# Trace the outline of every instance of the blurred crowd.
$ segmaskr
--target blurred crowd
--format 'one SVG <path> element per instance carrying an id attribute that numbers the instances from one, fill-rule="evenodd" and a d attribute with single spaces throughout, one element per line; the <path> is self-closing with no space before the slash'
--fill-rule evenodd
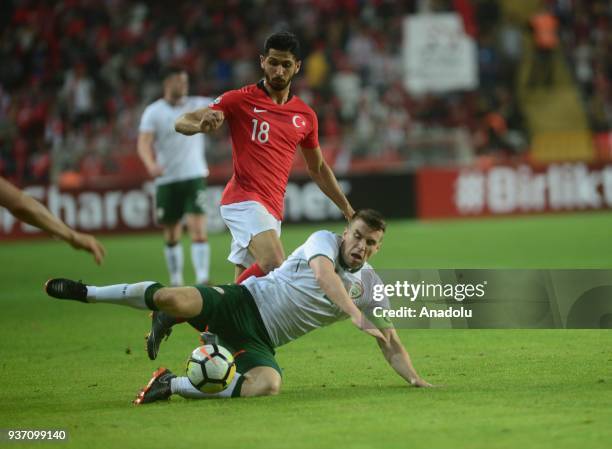
<path id="1" fill-rule="evenodd" d="M 580 86 L 593 130 L 597 132 L 609 132 L 612 127 L 612 3 L 607 0 L 593 0 L 581 1 L 559 0 L 554 3 L 554 11 L 560 22 L 562 39 L 569 53 L 574 71 L 575 78 Z"/>
<path id="2" fill-rule="evenodd" d="M 134 147 L 142 108 L 161 94 L 159 70 L 168 63 L 185 65 L 191 75 L 191 93 L 212 96 L 260 79 L 259 56 L 265 36 L 280 29 L 291 29 L 302 42 L 303 69 L 294 82 L 294 90 L 319 113 L 321 144 L 339 170 L 348 169 L 356 162 L 372 160 L 418 164 L 426 163 L 414 147 L 447 146 L 447 137 L 467 140 L 480 155 L 489 152 L 520 153 L 529 145 L 526 129 L 515 94 L 518 67 L 523 55 L 524 24 L 504 18 L 497 0 L 288 0 L 189 0 L 185 1 L 69 0 L 50 2 L 39 0 L 1 1 L 0 80 L 0 173 L 19 183 L 44 182 L 70 171 L 88 179 L 107 174 L 139 170 Z M 401 66 L 402 20 L 407 14 L 454 11 L 461 15 L 467 33 L 478 42 L 479 89 L 442 94 L 409 95 L 405 88 Z M 578 79 L 590 100 L 594 120 L 610 116 L 609 70 L 612 58 L 602 59 L 602 54 L 610 51 L 608 27 L 610 7 L 600 7 L 607 2 L 557 1 L 563 32 L 570 35 Z M 226 132 L 214 137 L 207 156 L 212 167 L 229 163 L 232 157 Z M 573 3 L 580 4 L 581 13 L 573 16 Z M 588 29 L 595 19 L 595 33 Z"/>

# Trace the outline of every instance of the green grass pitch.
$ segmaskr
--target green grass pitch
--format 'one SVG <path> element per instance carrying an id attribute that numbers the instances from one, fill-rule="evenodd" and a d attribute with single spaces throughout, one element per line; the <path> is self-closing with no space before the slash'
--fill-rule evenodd
<path id="1" fill-rule="evenodd" d="M 145 355 L 143 337 L 149 325 L 148 314 L 127 308 L 101 305 L 92 306 L 49 299 L 41 292 L 45 279 L 55 276 L 75 277 L 98 284 L 167 279 L 158 234 L 102 238 L 110 253 L 103 267 L 97 268 L 89 257 L 52 240 L 0 244 L 0 428 L 61 428 L 69 431 L 69 443 L 54 443 L 54 447 L 115 448 L 311 448 L 608 448 L 612 441 L 612 332 L 603 330 L 403 330 L 399 333 L 423 377 L 444 387 L 426 390 L 410 388 L 386 365 L 373 341 L 344 322 L 315 332 L 278 350 L 278 359 L 285 372 L 281 396 L 255 399 L 197 401 L 174 398 L 169 402 L 133 408 L 130 401 L 160 363 L 180 373 L 190 352 L 197 344 L 197 335 L 187 324 L 177 327 L 172 337 L 162 345 L 158 361 L 150 362 Z M 391 221 L 383 248 L 372 264 L 381 268 L 505 267 L 510 268 L 612 268 L 612 213 L 506 219 L 428 223 Z M 233 269 L 225 260 L 230 238 L 225 234 L 212 236 L 213 279 L 222 284 L 232 278 Z M 284 226 L 283 243 L 289 252 L 319 226 Z M 186 262 L 186 280 L 192 279 L 190 264 Z M 46 447 L 46 443 L 31 443 L 32 447 Z M 327 227 L 339 231 L 340 224 Z"/>

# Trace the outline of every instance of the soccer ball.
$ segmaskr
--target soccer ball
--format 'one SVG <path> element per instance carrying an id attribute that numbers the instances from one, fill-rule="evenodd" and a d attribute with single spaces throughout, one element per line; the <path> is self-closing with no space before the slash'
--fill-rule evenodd
<path id="1" fill-rule="evenodd" d="M 236 365 L 232 354 L 225 348 L 216 344 L 208 344 L 197 348 L 192 353 L 187 363 L 187 376 L 194 387 L 205 393 L 217 393 L 223 391 L 230 384 L 234 377 L 236 372 Z"/>

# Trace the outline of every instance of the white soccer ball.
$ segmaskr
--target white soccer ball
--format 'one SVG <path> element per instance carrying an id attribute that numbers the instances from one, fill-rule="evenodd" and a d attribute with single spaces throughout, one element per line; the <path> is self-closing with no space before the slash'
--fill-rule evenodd
<path id="1" fill-rule="evenodd" d="M 236 372 L 236 366 L 233 355 L 225 348 L 216 344 L 209 344 L 196 348 L 192 353 L 187 363 L 187 376 L 194 387 L 203 392 L 208 393 L 217 393 L 223 391 L 230 384 L 234 377 Z"/>

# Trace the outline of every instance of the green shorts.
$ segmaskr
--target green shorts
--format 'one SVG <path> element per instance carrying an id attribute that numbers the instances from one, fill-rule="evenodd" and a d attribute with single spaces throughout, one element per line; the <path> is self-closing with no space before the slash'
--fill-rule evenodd
<path id="1" fill-rule="evenodd" d="M 200 315 L 189 320 L 190 324 L 202 331 L 206 329 L 210 332 L 218 336 L 220 344 L 232 352 L 236 360 L 237 372 L 244 374 L 251 369 L 260 366 L 266 366 L 274 369 L 282 375 L 281 370 L 275 358 L 275 352 L 266 329 L 254 300 L 247 288 L 243 286 L 234 284 L 229 284 L 214 287 L 196 286 L 203 298 L 203 306 Z"/>
<path id="2" fill-rule="evenodd" d="M 156 193 L 156 214 L 158 222 L 162 224 L 172 224 L 177 223 L 182 219 L 183 215 L 188 213 L 195 214 L 205 214 L 206 192 L 206 182 L 204 178 L 195 178 L 187 180 L 170 183 L 157 186 Z"/>

